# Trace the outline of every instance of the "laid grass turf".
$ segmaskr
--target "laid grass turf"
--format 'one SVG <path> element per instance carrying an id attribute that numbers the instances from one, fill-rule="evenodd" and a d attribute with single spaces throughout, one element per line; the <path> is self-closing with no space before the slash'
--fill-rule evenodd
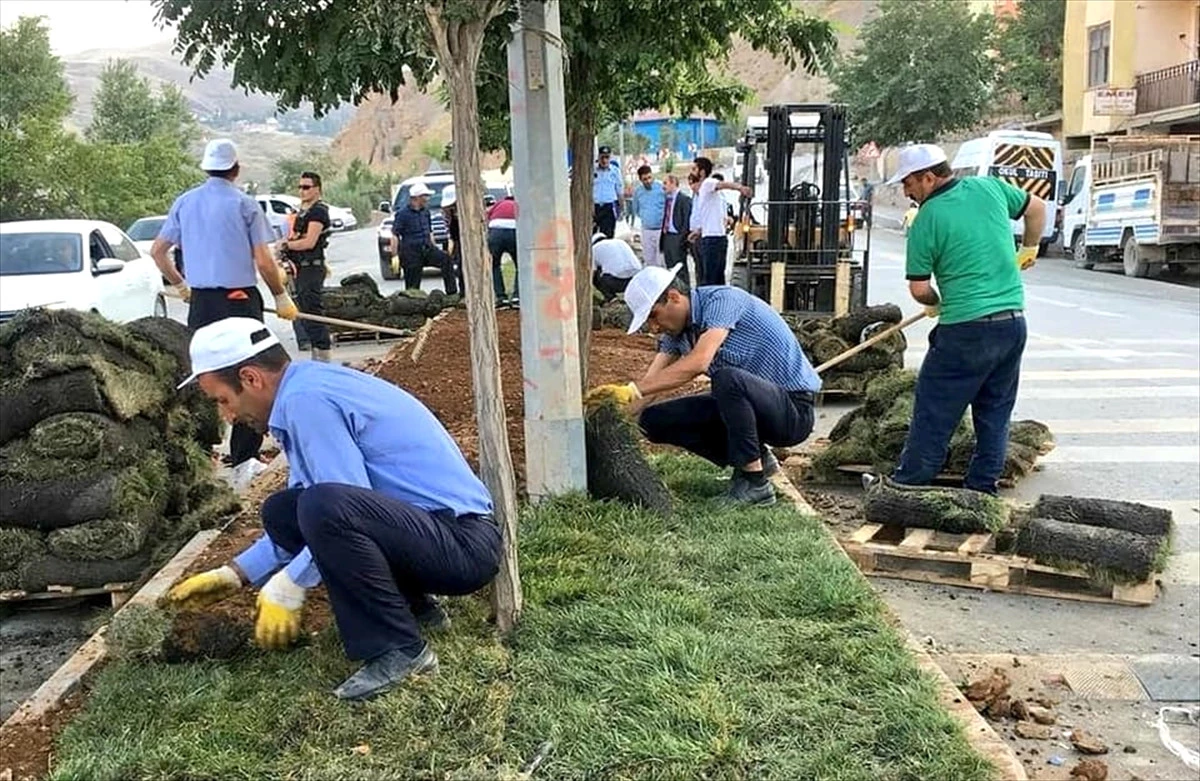
<path id="1" fill-rule="evenodd" d="M 496 642 L 486 623 L 486 605 L 476 598 L 453 601 L 454 630 L 433 640 L 442 663 L 441 673 L 362 706 L 339 705 L 328 691 L 352 670 L 332 629 L 290 653 L 256 653 L 233 663 L 172 666 L 113 662 L 99 674 L 85 709 L 61 736 L 54 779 L 238 778 L 513 778 L 547 740 L 554 743 L 534 779 L 904 779 L 969 781 L 986 778 L 991 768 L 971 750 L 883 616 L 878 599 L 812 520 L 783 503 L 773 508 L 730 511 L 719 506 L 718 472 L 693 458 L 661 457 L 655 461 L 681 500 L 672 519 L 574 497 L 527 509 L 522 520 L 521 555 L 526 607 L 522 625 L 509 646 Z"/>

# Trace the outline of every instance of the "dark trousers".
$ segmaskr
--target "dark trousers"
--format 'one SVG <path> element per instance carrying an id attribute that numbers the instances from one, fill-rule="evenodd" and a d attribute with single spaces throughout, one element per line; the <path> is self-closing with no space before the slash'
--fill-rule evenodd
<path id="1" fill-rule="evenodd" d="M 593 283 L 595 288 L 603 294 L 605 303 L 612 300 L 618 293 L 623 293 L 626 289 L 630 280 L 629 278 L 621 278 L 607 274 L 603 274 L 597 270 L 593 275 Z"/>
<path id="2" fill-rule="evenodd" d="M 263 321 L 263 301 L 260 293 L 256 287 L 231 289 L 227 288 L 210 288 L 192 289 L 188 315 L 188 327 L 193 331 L 227 317 L 246 317 Z M 231 463 L 236 466 L 252 458 L 257 457 L 263 441 L 263 434 L 243 424 L 234 424 L 231 431 L 230 450 Z"/>
<path id="3" fill-rule="evenodd" d="M 323 314 L 322 294 L 325 278 L 325 265 L 314 266 L 301 266 L 298 270 L 294 285 L 296 296 L 295 303 L 301 312 L 318 315 Z M 295 321 L 304 332 L 311 347 L 322 350 L 330 350 L 332 346 L 329 329 L 325 324 L 299 319 Z"/>
<path id="4" fill-rule="evenodd" d="M 424 645 L 414 616 L 433 607 L 429 594 L 456 595 L 473 593 L 491 581 L 498 570 L 501 550 L 501 533 L 492 519 L 482 516 L 454 516 L 449 511 L 433 513 L 365 488 L 325 482 L 308 488 L 290 488 L 271 495 L 261 507 L 263 526 L 275 544 L 295 555 L 307 545 L 322 577 L 348 657 L 366 661 L 394 649 L 416 656 Z"/>
<path id="5" fill-rule="evenodd" d="M 719 237 L 701 237 L 699 244 L 699 260 L 697 270 L 698 281 L 696 285 L 725 285 L 725 269 L 728 246 L 728 239 L 725 235 Z"/>
<path id="6" fill-rule="evenodd" d="M 790 391 L 741 369 L 723 368 L 714 372 L 711 378 L 711 391 L 655 403 L 645 408 L 640 415 L 639 425 L 651 442 L 678 446 L 721 466 L 743 467 L 761 457 L 763 445 L 788 446 L 801 442 L 809 436 L 814 424 L 812 394 Z"/>
<path id="7" fill-rule="evenodd" d="M 420 289 L 423 270 L 425 266 L 433 266 L 439 269 L 442 275 L 444 292 L 448 295 L 454 295 L 458 293 L 457 279 L 453 259 L 445 252 L 438 247 L 430 245 L 419 247 L 403 247 L 400 252 L 406 290 Z"/>
<path id="8" fill-rule="evenodd" d="M 614 237 L 617 216 L 616 213 L 616 204 L 615 202 L 604 204 L 594 204 L 594 225 L 595 231 L 603 234 L 610 239 Z"/>
<path id="9" fill-rule="evenodd" d="M 489 228 L 487 236 L 488 246 L 492 261 L 492 279 L 495 296 L 497 301 L 508 299 L 502 272 L 502 262 L 503 256 L 506 252 L 513 260 L 515 271 L 517 267 L 517 247 L 516 230 L 507 228 Z M 519 298 L 519 277 L 514 273 L 514 279 L 512 297 Z"/>
<path id="10" fill-rule="evenodd" d="M 1010 312 L 971 322 L 936 326 L 929 336 L 929 347 L 920 370 L 916 387 L 913 418 L 894 478 L 897 482 L 910 485 L 927 485 L 944 465 L 951 436 L 969 404 L 972 412 L 976 445 L 964 482 L 966 488 L 994 494 L 1006 460 L 1009 421 L 1017 396 L 1021 360 L 1026 340 L 1025 319 Z"/>

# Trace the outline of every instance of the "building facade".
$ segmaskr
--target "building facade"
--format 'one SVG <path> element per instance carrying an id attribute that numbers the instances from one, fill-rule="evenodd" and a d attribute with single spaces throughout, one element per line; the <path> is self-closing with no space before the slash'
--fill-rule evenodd
<path id="1" fill-rule="evenodd" d="M 679 118 L 657 112 L 646 111 L 635 114 L 629 124 L 630 130 L 649 139 L 649 149 L 660 154 L 673 153 L 677 156 L 688 158 L 698 155 L 700 150 L 717 146 L 722 124 L 713 116 L 696 114 L 686 118 Z"/>
<path id="2" fill-rule="evenodd" d="M 1063 135 L 1068 149 L 1086 149 L 1092 135 L 1161 133 L 1165 134 L 1200 133 L 1200 0 L 1067 0 L 1063 46 Z"/>

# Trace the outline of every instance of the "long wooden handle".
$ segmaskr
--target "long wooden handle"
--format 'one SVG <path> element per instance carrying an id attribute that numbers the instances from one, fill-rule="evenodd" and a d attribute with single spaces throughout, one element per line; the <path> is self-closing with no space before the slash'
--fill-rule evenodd
<path id="1" fill-rule="evenodd" d="M 409 330 L 402 330 L 379 325 L 323 316 L 302 312 L 298 312 L 295 318 L 348 328 L 370 331 L 402 337 L 411 337 L 414 333 Z M 165 296 L 178 299 L 179 295 L 172 291 L 164 292 Z M 264 313 L 278 314 L 273 308 L 264 307 Z"/>
<path id="2" fill-rule="evenodd" d="M 819 374 L 839 364 L 899 331 L 926 317 L 926 313 L 922 311 L 908 317 L 901 321 L 879 332 L 868 339 L 816 367 L 815 371 Z"/>

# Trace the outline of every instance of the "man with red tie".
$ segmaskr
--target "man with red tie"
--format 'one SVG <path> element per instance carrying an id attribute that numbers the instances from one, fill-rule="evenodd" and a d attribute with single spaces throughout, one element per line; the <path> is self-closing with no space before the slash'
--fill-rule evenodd
<path id="1" fill-rule="evenodd" d="M 687 193 L 681 190 L 679 178 L 670 173 L 663 180 L 665 199 L 661 232 L 661 245 L 662 257 L 668 269 L 685 263 L 688 249 L 687 239 L 692 213 L 692 200 Z"/>

